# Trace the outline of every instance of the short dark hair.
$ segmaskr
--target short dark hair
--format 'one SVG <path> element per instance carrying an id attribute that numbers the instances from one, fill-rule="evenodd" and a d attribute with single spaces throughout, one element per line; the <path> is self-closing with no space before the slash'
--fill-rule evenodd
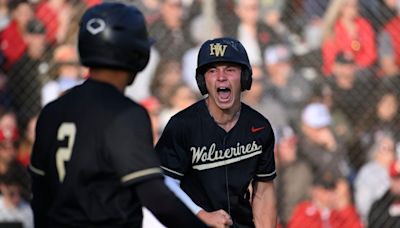
<path id="1" fill-rule="evenodd" d="M 20 4 L 30 4 L 28 0 L 9 0 L 8 4 L 8 8 L 10 11 L 11 12 L 15 10 Z"/>
<path id="2" fill-rule="evenodd" d="M 14 185 L 20 187 L 21 193 L 22 198 L 23 198 L 28 201 L 29 201 L 30 197 L 30 177 L 26 167 L 22 165 L 22 164 L 15 160 L 9 164 L 5 173 L 1 175 L 0 176 L 0 184 L 9 185 Z"/>
<path id="3" fill-rule="evenodd" d="M 325 172 L 315 174 L 315 176 L 313 180 L 313 185 L 322 187 L 325 189 L 331 189 L 329 190 L 335 189 L 338 178 L 335 174 L 329 171 L 323 171 Z"/>

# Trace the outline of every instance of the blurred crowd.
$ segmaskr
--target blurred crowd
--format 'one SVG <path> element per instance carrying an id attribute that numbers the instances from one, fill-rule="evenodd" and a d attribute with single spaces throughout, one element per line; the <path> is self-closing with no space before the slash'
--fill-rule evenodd
<path id="1" fill-rule="evenodd" d="M 138 6 L 145 15 L 150 36 L 155 40 L 149 65 L 126 91 L 127 95 L 144 106 L 150 114 L 155 142 L 171 116 L 202 98 L 194 78 L 200 44 L 209 39 L 222 36 L 234 37 L 241 41 L 247 50 L 253 70 L 253 82 L 251 90 L 243 93 L 243 100 L 269 119 L 274 130 L 276 141 L 275 157 L 278 169 L 277 179 L 279 223 L 283 227 L 400 227 L 400 0 L 220 0 L 216 1 L 198 0 L 128 0 L 124 2 Z M 24 168 L 29 165 L 30 153 L 35 136 L 34 132 L 37 116 L 41 108 L 84 80 L 88 76 L 86 69 L 79 65 L 79 59 L 76 49 L 76 33 L 83 10 L 103 0 L 0 0 L 0 222 L 20 222 L 26 227 L 32 227 L 32 214 L 29 207 L 29 176 Z"/>

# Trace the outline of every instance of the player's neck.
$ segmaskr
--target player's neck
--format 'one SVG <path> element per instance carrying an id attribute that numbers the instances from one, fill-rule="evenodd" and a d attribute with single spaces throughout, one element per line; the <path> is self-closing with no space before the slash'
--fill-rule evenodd
<path id="1" fill-rule="evenodd" d="M 110 84 L 118 89 L 119 91 L 124 92 L 129 80 L 129 73 L 124 71 L 115 70 L 101 69 L 91 69 L 89 74 L 91 79 L 102 82 Z"/>
<path id="2" fill-rule="evenodd" d="M 217 124 L 227 132 L 233 128 L 236 124 L 239 118 L 241 109 L 241 106 L 240 101 L 236 106 L 235 104 L 232 108 L 225 110 L 223 110 L 219 108 L 214 104 L 214 105 L 209 103 L 211 102 L 207 98 L 205 101 L 208 109 L 211 116 Z"/>

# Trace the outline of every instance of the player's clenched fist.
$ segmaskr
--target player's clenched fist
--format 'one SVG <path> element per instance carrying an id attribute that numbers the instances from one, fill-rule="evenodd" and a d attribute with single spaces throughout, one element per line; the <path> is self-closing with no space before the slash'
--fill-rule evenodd
<path id="1" fill-rule="evenodd" d="M 215 228 L 223 228 L 228 227 L 233 224 L 232 220 L 229 214 L 223 210 L 222 209 L 215 211 L 211 212 L 207 212 L 203 210 L 199 211 L 197 214 L 198 217 L 204 222 L 208 225 Z"/>

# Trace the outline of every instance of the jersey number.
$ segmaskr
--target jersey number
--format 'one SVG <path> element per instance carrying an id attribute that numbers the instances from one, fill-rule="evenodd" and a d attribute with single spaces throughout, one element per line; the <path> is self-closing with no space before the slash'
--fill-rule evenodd
<path id="1" fill-rule="evenodd" d="M 58 130 L 57 140 L 61 141 L 65 140 L 66 137 L 68 137 L 68 142 L 66 147 L 62 147 L 57 150 L 56 155 L 56 164 L 60 183 L 61 182 L 63 182 L 65 175 L 65 162 L 70 160 L 73 146 L 74 144 L 76 132 L 76 127 L 74 123 L 62 123 Z"/>

